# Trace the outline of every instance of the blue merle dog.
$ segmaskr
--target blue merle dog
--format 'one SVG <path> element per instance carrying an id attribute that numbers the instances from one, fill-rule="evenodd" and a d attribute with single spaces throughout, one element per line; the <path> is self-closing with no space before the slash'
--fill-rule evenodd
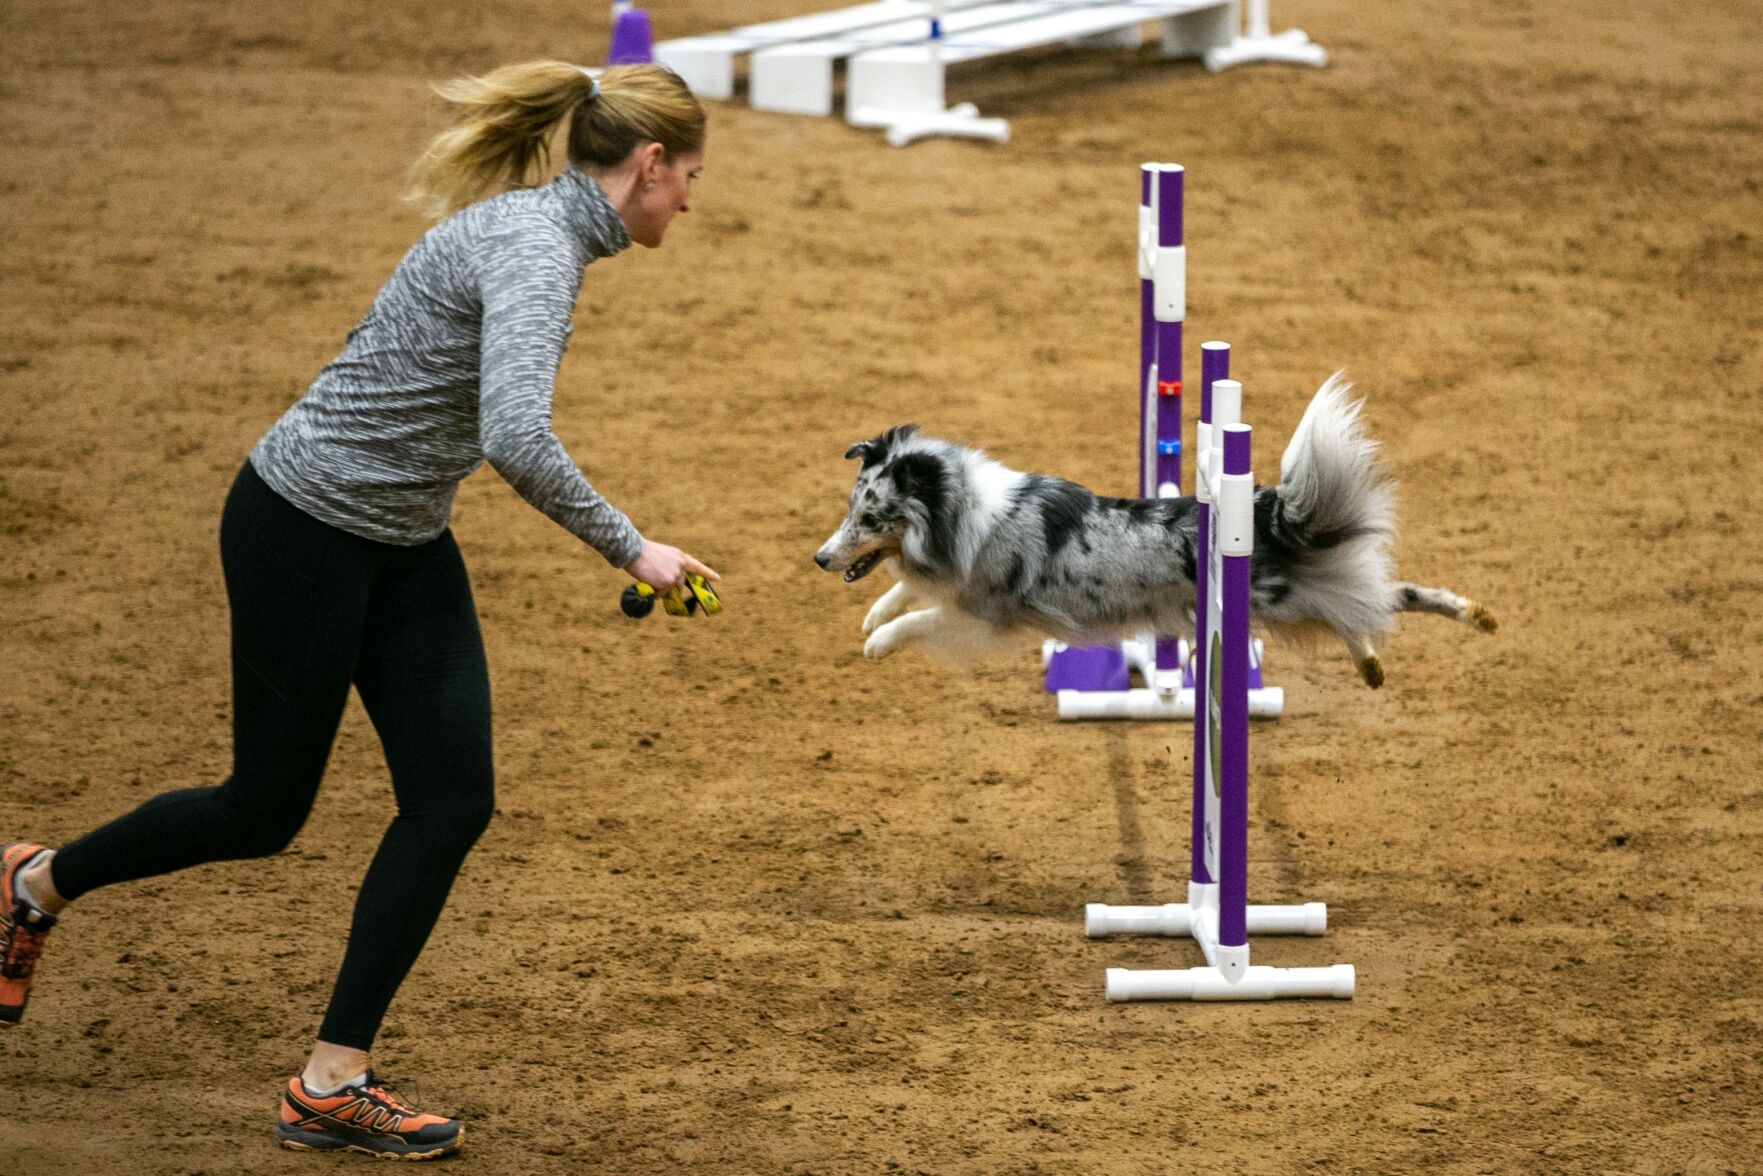
<path id="1" fill-rule="evenodd" d="M 1196 499 L 1105 498 L 1064 479 L 1009 470 L 977 450 L 923 435 L 907 424 L 851 446 L 844 456 L 862 461 L 845 520 L 815 555 L 817 565 L 855 583 L 885 560 L 898 580 L 871 608 L 863 624 L 866 656 L 880 659 L 912 644 L 961 661 L 1041 634 L 1073 644 L 1097 644 L 1148 634 L 1177 635 L 1189 632 L 1195 603 Z M 1376 642 L 1392 629 L 1398 612 L 1433 612 L 1492 632 L 1497 621 L 1482 605 L 1449 591 L 1395 581 L 1389 548 L 1396 534 L 1393 488 L 1376 460 L 1376 443 L 1366 436 L 1348 385 L 1337 372 L 1315 395 L 1282 458 L 1279 485 L 1257 487 L 1250 604 L 1256 621 L 1279 632 L 1326 629 L 1345 643 L 1364 681 L 1375 688 L 1385 680 Z"/>

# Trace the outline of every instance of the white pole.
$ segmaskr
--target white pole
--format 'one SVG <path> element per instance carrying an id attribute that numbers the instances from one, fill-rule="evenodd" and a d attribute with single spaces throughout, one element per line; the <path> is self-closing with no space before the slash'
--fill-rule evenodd
<path id="1" fill-rule="evenodd" d="M 1270 20 L 1268 8 L 1268 0 L 1248 0 L 1248 23 L 1247 36 L 1252 39 L 1267 39 L 1270 35 Z"/>

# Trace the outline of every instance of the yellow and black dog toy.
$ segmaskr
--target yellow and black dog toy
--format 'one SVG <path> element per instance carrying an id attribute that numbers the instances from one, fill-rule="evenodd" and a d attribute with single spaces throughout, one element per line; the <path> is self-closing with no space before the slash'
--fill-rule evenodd
<path id="1" fill-rule="evenodd" d="M 693 616 L 701 607 L 706 616 L 719 615 L 723 606 L 713 586 L 700 575 L 692 573 L 687 576 L 685 589 L 673 588 L 659 595 L 653 586 L 640 581 L 626 587 L 621 594 L 620 602 L 621 612 L 634 619 L 642 619 L 651 613 L 658 595 L 667 614 L 684 617 Z"/>

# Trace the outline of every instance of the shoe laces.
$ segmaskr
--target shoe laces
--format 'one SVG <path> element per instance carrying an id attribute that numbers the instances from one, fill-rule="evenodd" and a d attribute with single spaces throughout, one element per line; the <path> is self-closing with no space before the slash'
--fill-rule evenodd
<path id="1" fill-rule="evenodd" d="M 419 1086 L 414 1080 L 398 1080 L 380 1077 L 370 1069 L 362 1086 L 364 1091 L 381 1099 L 402 1113 L 409 1115 L 417 1115 L 422 1113 L 413 1103 L 421 1100 Z M 401 1094 L 407 1088 L 411 1093 L 408 1099 Z"/>
<path id="2" fill-rule="evenodd" d="M 49 927 L 35 928 L 27 920 L 32 911 L 21 904 L 14 912 L 13 924 L 7 943 L 5 958 L 0 963 L 0 973 L 10 979 L 27 979 L 32 975 L 36 962 L 43 950 Z"/>

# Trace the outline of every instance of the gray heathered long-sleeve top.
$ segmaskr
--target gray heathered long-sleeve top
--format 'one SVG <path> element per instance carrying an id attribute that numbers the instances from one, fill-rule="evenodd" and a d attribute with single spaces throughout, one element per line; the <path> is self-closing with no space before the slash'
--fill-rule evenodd
<path id="1" fill-rule="evenodd" d="M 630 240 L 611 202 L 590 177 L 572 166 L 546 186 L 509 192 L 474 204 L 432 227 L 402 259 L 339 354 L 251 451 L 251 464 L 267 484 L 302 510 L 345 531 L 389 544 L 414 545 L 434 539 L 446 529 L 456 486 L 486 459 L 526 500 L 622 568 L 640 554 L 644 540 L 626 516 L 595 492 L 551 429 L 555 375 L 573 328 L 573 313 L 586 265 L 628 247 Z"/>

